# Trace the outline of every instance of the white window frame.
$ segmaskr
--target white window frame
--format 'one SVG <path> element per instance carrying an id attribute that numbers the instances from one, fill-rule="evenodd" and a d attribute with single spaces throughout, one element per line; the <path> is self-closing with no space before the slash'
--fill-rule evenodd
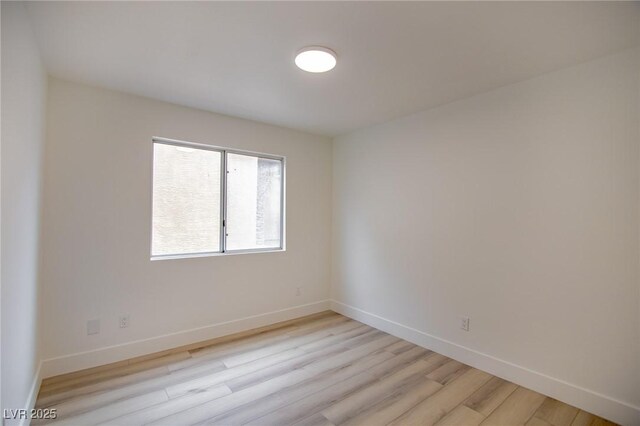
<path id="1" fill-rule="evenodd" d="M 150 260 L 158 260 L 188 258 L 197 257 L 220 256 L 237 254 L 286 251 L 285 244 L 285 233 L 286 179 L 286 157 L 282 156 L 205 144 L 153 136 L 151 147 L 152 174 L 151 178 L 152 184 L 150 235 Z M 158 255 L 152 254 L 153 222 L 153 169 L 155 165 L 153 157 L 153 149 L 156 143 L 161 144 L 219 152 L 221 156 L 221 172 L 220 181 L 221 189 L 220 236 L 220 251 L 192 253 L 182 253 Z M 236 154 L 280 161 L 282 166 L 280 212 L 280 247 L 226 250 L 227 228 L 227 177 L 228 173 L 227 166 L 227 154 Z"/>

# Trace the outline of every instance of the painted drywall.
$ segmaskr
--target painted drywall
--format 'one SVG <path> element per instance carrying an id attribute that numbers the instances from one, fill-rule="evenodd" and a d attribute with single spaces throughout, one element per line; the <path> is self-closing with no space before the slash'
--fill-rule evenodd
<path id="1" fill-rule="evenodd" d="M 48 359 L 166 335 L 307 304 L 327 299 L 330 286 L 331 162 L 332 144 L 327 138 L 215 114 L 52 78 L 49 82 L 47 145 L 45 166 L 42 274 L 43 278 L 44 358 Z M 152 140 L 156 136 L 286 156 L 286 252 L 276 252 L 150 261 L 152 165 Z M 101 329 L 98 335 L 86 335 L 86 321 L 100 318 Z M 123 314 L 130 315 L 130 328 L 118 328 L 118 317 Z M 301 287 L 301 295 L 296 297 L 296 287 Z"/>
<path id="2" fill-rule="evenodd" d="M 18 3 L 2 2 L 1 9 L 2 68 L 1 159 L 1 320 L 2 327 L 1 366 L 2 409 L 26 409 L 30 403 L 40 359 L 38 339 L 38 259 L 40 222 L 41 160 L 44 143 L 46 85 L 47 81 L 24 6 Z M 18 423 L 8 419 L 7 424 Z"/>
<path id="3" fill-rule="evenodd" d="M 639 174 L 639 51 L 630 50 L 336 138 L 333 156 L 333 259 L 332 298 L 341 303 L 425 333 L 628 404 L 640 408 Z M 470 332 L 459 329 L 459 318 L 470 317 Z"/>

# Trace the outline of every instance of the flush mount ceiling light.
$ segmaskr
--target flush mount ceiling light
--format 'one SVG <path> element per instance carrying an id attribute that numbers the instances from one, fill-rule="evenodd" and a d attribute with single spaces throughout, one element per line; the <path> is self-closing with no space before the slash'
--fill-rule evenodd
<path id="1" fill-rule="evenodd" d="M 330 49 L 319 46 L 309 46 L 302 49 L 296 54 L 295 63 L 302 70 L 313 73 L 320 73 L 329 71 L 335 67 L 336 63 L 336 54 Z"/>

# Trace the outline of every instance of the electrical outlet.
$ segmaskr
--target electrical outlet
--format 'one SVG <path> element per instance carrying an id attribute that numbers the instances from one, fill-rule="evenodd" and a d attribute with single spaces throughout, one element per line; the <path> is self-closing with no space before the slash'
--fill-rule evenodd
<path id="1" fill-rule="evenodd" d="M 470 319 L 467 317 L 461 317 L 460 320 L 460 328 L 463 330 L 468 332 L 469 331 L 469 327 Z"/>
<path id="2" fill-rule="evenodd" d="M 125 328 L 129 327 L 130 321 L 130 317 L 127 313 L 127 315 L 123 315 L 119 317 L 119 327 L 121 328 Z"/>
<path id="3" fill-rule="evenodd" d="M 87 321 L 87 335 L 92 335 L 99 334 L 100 330 L 100 320 L 98 319 L 95 319 Z"/>
<path id="4" fill-rule="evenodd" d="M 296 287 L 296 296 L 301 296 L 302 292 L 301 287 Z"/>

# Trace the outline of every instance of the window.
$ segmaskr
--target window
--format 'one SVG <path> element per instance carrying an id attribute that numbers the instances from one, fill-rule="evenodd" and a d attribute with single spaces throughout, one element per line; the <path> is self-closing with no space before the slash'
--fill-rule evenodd
<path id="1" fill-rule="evenodd" d="M 151 257 L 156 258 L 238 252 L 275 250 L 283 249 L 284 173 L 284 159 L 280 157 L 234 150 L 184 142 L 153 138 L 153 192 Z"/>

